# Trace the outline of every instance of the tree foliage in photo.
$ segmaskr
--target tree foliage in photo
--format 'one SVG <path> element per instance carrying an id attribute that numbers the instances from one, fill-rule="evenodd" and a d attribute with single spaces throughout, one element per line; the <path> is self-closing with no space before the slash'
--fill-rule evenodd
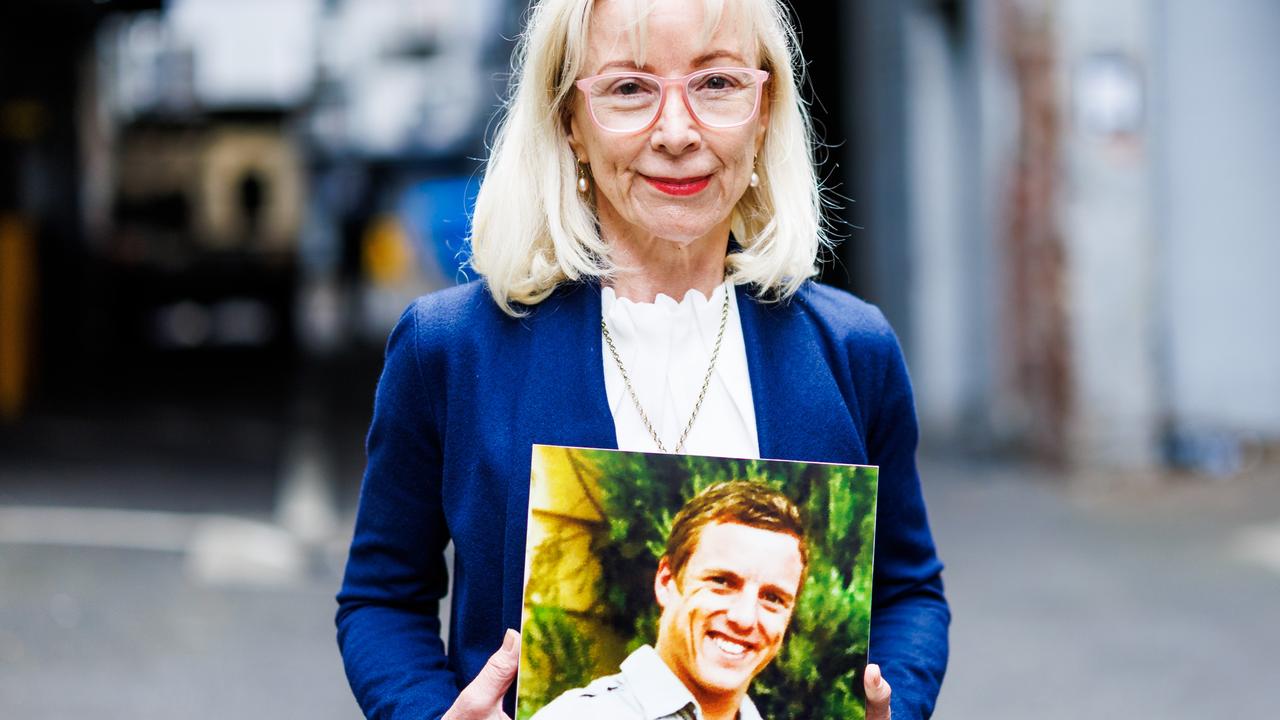
<path id="1" fill-rule="evenodd" d="M 877 477 L 876 469 L 814 464 L 600 451 L 578 451 L 580 460 L 598 469 L 600 500 L 608 527 L 593 538 L 592 551 L 603 569 L 598 590 L 599 618 L 621 636 L 630 638 L 627 650 L 655 642 L 660 611 L 654 596 L 654 575 L 675 515 L 690 498 L 714 483 L 742 479 L 765 483 L 787 494 L 801 509 L 806 521 L 809 556 L 808 576 L 796 606 L 784 646 L 773 662 L 751 683 L 750 695 L 765 718 L 860 719 L 865 717 L 861 675 L 866 663 L 870 616 Z M 544 643 L 567 652 L 590 652 L 590 640 L 562 636 L 577 632 L 572 624 L 544 614 L 533 627 Z M 557 668 L 557 687 L 582 687 L 594 679 L 584 657 Z"/>

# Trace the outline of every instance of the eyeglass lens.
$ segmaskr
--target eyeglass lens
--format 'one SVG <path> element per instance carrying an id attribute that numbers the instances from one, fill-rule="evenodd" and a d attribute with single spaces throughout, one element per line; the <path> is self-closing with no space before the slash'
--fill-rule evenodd
<path id="1" fill-rule="evenodd" d="M 752 73 L 721 69 L 711 73 L 695 75 L 686 82 L 685 90 L 691 109 L 699 122 L 710 127 L 722 127 L 740 124 L 749 118 L 756 107 L 759 84 Z M 633 131 L 646 127 L 654 119 L 660 108 L 663 87 L 651 77 L 618 75 L 599 79 L 591 85 L 588 96 L 592 111 L 598 123 L 612 131 Z"/>

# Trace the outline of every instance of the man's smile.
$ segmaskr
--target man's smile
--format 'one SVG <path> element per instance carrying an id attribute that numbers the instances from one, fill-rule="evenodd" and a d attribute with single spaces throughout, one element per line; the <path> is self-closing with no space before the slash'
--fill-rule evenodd
<path id="1" fill-rule="evenodd" d="M 755 645 L 749 642 L 721 633 L 714 631 L 709 631 L 706 635 L 707 639 L 722 653 L 729 656 L 733 659 L 742 658 L 755 649 Z"/>

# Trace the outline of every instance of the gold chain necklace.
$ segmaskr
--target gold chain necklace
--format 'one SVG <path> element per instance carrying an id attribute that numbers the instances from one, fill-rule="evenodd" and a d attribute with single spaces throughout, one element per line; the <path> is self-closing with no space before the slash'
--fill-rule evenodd
<path id="1" fill-rule="evenodd" d="M 680 453 L 706 396 L 727 326 L 729 311 L 729 296 L 730 288 L 726 287 L 718 333 L 700 392 L 692 412 L 672 452 Z M 621 374 L 625 388 L 651 437 L 661 452 L 668 453 L 644 410 L 634 389 L 609 331 L 606 319 L 602 316 L 601 323 L 602 335 Z"/>

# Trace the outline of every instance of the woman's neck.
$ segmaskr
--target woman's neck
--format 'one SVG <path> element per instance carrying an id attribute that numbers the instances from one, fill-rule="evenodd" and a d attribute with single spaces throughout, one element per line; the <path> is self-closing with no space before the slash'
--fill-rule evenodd
<path id="1" fill-rule="evenodd" d="M 642 236 L 626 233 L 604 233 L 611 250 L 611 259 L 616 270 L 610 283 L 618 297 L 638 302 L 653 302 L 658 294 L 664 294 L 680 301 L 691 288 L 709 296 L 724 279 L 729 232 L 727 226 L 689 243 L 676 242 L 650 235 Z"/>

